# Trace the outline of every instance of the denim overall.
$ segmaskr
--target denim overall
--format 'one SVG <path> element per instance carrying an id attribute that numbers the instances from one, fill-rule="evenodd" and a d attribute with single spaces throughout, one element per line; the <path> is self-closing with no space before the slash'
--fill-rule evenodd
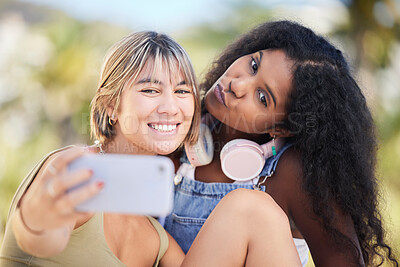
<path id="1" fill-rule="evenodd" d="M 253 184 L 249 183 L 244 184 L 238 183 L 206 183 L 186 178 L 183 176 L 180 182 L 175 186 L 174 205 L 172 213 L 166 218 L 164 228 L 174 237 L 185 253 L 187 253 L 197 234 L 207 218 L 215 207 L 224 196 L 235 189 L 241 188 L 254 189 Z M 293 145 L 287 143 L 280 149 L 276 155 L 266 159 L 265 164 L 260 176 L 270 176 L 275 170 L 278 162 L 283 153 Z M 302 262 L 304 266 L 308 258 L 308 247 L 303 239 L 294 239 L 297 248 Z M 188 162 L 185 154 L 181 159 L 181 162 Z M 265 186 L 261 186 L 261 190 L 265 192 Z"/>

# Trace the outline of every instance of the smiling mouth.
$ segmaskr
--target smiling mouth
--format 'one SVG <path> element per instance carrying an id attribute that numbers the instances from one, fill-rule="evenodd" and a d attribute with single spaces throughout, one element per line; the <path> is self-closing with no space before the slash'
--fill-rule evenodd
<path id="1" fill-rule="evenodd" d="M 223 88 L 218 84 L 217 84 L 214 89 L 214 93 L 218 101 L 226 107 L 225 100 L 225 95 L 223 91 Z"/>
<path id="2" fill-rule="evenodd" d="M 172 132 L 180 125 L 180 123 L 174 124 L 169 124 L 153 123 L 149 123 L 148 126 L 154 129 L 159 132 L 165 132 L 163 133 Z"/>

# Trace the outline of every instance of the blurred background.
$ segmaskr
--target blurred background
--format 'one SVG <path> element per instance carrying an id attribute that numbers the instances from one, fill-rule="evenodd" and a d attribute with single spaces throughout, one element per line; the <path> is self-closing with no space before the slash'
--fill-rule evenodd
<path id="1" fill-rule="evenodd" d="M 95 91 L 102 61 L 108 47 L 128 33 L 140 30 L 155 30 L 167 33 L 184 46 L 192 60 L 196 71 L 201 81 L 209 65 L 222 49 L 236 37 L 261 22 L 276 19 L 291 19 L 299 22 L 326 36 L 344 52 L 353 67 L 353 71 L 367 98 L 377 124 L 380 144 L 378 174 L 382 187 L 381 207 L 390 244 L 399 251 L 400 247 L 400 48 L 400 0 L 332 0 L 238 1 L 234 0 L 174 1 L 153 0 L 149 1 L 108 0 L 66 1 L 36 0 L 0 0 L 0 243 L 2 239 L 7 217 L 7 211 L 13 195 L 23 177 L 49 151 L 73 143 L 90 144 L 89 125 L 89 103 Z"/>

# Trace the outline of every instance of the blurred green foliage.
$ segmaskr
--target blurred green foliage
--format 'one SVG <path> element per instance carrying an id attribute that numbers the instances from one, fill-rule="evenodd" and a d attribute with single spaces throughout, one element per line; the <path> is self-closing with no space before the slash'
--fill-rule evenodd
<path id="1" fill-rule="evenodd" d="M 0 207 L 0 242 L 6 221 L 8 208 L 13 195 L 21 180 L 40 158 L 53 149 L 72 143 L 90 143 L 89 128 L 89 103 L 95 91 L 102 60 L 108 47 L 113 43 L 130 32 L 130 30 L 101 22 L 84 23 L 71 18 L 60 12 L 29 4 L 7 0 L 0 3 Z M 392 245 L 395 249 L 400 247 L 400 216 L 400 108 L 397 104 L 400 99 L 399 89 L 400 53 L 400 3 L 394 0 L 356 0 L 343 2 L 349 19 L 337 22 L 329 34 L 330 38 L 342 47 L 345 53 L 349 55 L 355 71 L 365 89 L 365 93 L 375 116 L 380 142 L 378 175 L 382 185 L 382 208 L 385 222 Z M 251 1 L 236 2 L 231 7 L 232 12 L 217 23 L 198 25 L 171 35 L 188 51 L 200 80 L 215 57 L 224 47 L 240 34 L 259 23 L 274 17 L 274 10 Z"/>

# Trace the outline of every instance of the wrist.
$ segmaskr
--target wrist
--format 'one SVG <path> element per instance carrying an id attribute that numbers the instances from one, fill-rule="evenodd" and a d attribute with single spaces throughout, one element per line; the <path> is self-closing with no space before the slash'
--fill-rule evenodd
<path id="1" fill-rule="evenodd" d="M 21 223 L 24 229 L 28 232 L 33 235 L 39 236 L 44 234 L 45 230 L 38 230 L 34 229 L 27 225 L 27 224 L 23 216 L 22 209 L 22 204 L 18 209 L 18 211 L 17 211 L 20 218 Z"/>

